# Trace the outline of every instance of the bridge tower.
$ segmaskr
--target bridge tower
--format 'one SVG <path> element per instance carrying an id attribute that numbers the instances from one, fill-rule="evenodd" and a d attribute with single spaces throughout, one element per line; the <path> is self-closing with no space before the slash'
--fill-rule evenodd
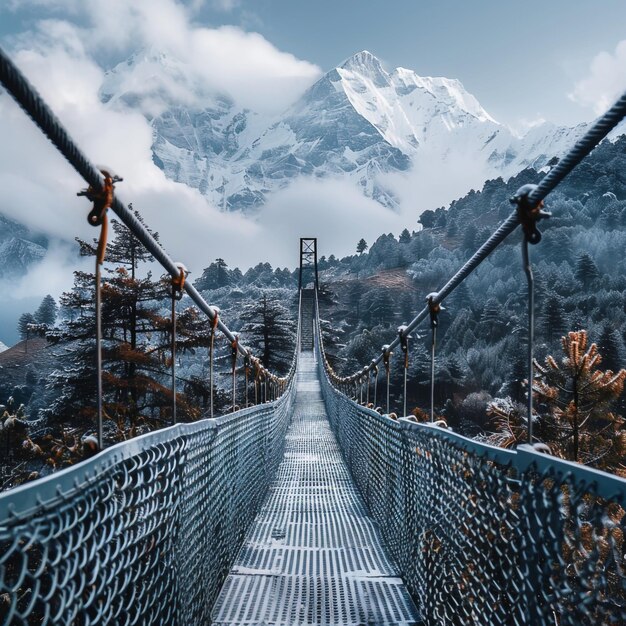
<path id="1" fill-rule="evenodd" d="M 313 282 L 316 290 L 318 289 L 317 247 L 317 238 L 300 238 L 300 259 L 299 282 L 299 289 L 306 288 L 309 283 Z"/>
<path id="2" fill-rule="evenodd" d="M 317 249 L 317 238 L 300 238 L 300 259 L 299 286 L 301 297 L 301 328 L 300 347 L 301 351 L 312 351 L 314 347 L 314 327 L 315 305 L 315 294 L 318 288 Z M 312 283 L 313 288 L 309 288 Z"/>

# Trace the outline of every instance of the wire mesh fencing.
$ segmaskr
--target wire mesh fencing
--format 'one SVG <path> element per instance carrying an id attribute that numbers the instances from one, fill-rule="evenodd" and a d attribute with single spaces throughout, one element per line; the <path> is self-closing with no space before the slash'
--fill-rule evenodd
<path id="1" fill-rule="evenodd" d="M 352 475 L 427 625 L 482 626 L 522 625 L 571 626 L 589 625 L 614 626 L 626 624 L 626 515 L 626 480 L 538 453 L 525 445 L 513 451 L 482 444 L 434 426 L 393 419 L 358 404 L 335 389 L 325 375 L 321 353 L 318 358 L 323 394 L 331 423 Z"/>
<path id="2" fill-rule="evenodd" d="M 210 420 L 173 427 L 120 444 L 79 465 L 31 485 L 27 485 L 0 496 L 0 625 L 7 626 L 38 624 L 208 624 L 212 605 L 282 458 L 295 392 L 294 382 L 280 400 Z"/>

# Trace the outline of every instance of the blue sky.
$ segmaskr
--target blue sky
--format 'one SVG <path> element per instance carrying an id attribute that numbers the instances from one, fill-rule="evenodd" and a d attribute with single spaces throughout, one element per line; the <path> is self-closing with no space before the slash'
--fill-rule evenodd
<path id="1" fill-rule="evenodd" d="M 515 126 L 541 118 L 559 123 L 572 124 L 594 117 L 592 94 L 582 97 L 583 104 L 568 97 L 589 74 L 592 61 L 602 52 L 613 54 L 618 43 L 626 38 L 626 2 L 622 0 L 473 0 L 389 0 L 385 2 L 365 0 L 190 0 L 186 3 L 193 12 L 193 20 L 205 26 L 236 25 L 247 31 L 258 32 L 277 48 L 327 70 L 358 50 L 369 49 L 389 67 L 405 66 L 423 75 L 441 75 L 460 79 L 496 119 Z M 81 4 L 76 0 L 6 0 L 0 10 L 0 35 L 2 39 L 26 29 L 40 16 L 68 16 L 67 10 Z M 80 21 L 79 12 L 75 12 L 75 20 Z"/>
<path id="2" fill-rule="evenodd" d="M 328 69 L 358 50 L 367 48 L 391 67 L 405 66 L 423 75 L 441 75 L 460 79 L 496 119 L 513 124 L 524 118 L 544 117 L 554 122 L 571 124 L 594 116 L 566 96 L 588 71 L 591 60 L 602 51 L 613 51 L 620 40 L 626 39 L 626 2 L 621 0 L 388 0 L 384 2 L 367 0 L 318 0 L 307 2 L 288 0 L 243 0 L 239 2 L 226 1 L 206 4 L 198 16 L 214 24 L 238 22 L 258 31 L 279 48 Z M 216 10 L 220 7 L 233 7 L 230 11 Z"/>

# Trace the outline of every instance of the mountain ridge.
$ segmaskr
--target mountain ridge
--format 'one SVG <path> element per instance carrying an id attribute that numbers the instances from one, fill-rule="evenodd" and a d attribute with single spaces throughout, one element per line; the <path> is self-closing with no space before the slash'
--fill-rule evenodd
<path id="1" fill-rule="evenodd" d="M 391 209 L 398 209 L 399 199 L 384 175 L 409 173 L 416 167 L 415 163 L 425 152 L 435 164 L 460 155 L 484 168 L 484 180 L 499 176 L 508 178 L 530 165 L 538 169 L 573 145 L 587 128 L 587 123 L 570 128 L 548 123 L 532 128 L 521 138 L 491 116 L 457 78 L 420 76 L 410 69 L 399 67 L 388 72 L 375 54 L 363 49 L 323 75 L 281 114 L 270 117 L 240 106 L 229 95 L 211 90 L 194 76 L 186 73 L 185 66 L 162 51 L 153 49 L 136 55 L 107 72 L 100 95 L 110 106 L 135 106 L 141 108 L 154 129 L 153 160 L 169 178 L 196 188 L 220 209 L 248 212 L 260 211 L 268 196 L 303 176 L 319 178 L 339 177 L 351 181 L 364 195 Z"/>

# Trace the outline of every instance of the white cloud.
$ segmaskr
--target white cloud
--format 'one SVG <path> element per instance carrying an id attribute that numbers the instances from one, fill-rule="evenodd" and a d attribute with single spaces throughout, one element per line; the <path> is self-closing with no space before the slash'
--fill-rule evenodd
<path id="1" fill-rule="evenodd" d="M 409 229 L 416 227 L 415 221 L 424 210 L 448 205 L 452 201 L 464 196 L 470 189 L 479 189 L 489 176 L 485 165 L 474 154 L 465 152 L 460 148 L 449 152 L 443 159 L 437 151 L 429 149 L 428 145 L 423 145 L 414 157 L 412 169 L 405 173 L 393 173 L 380 176 L 380 183 L 394 191 L 399 199 L 402 213 Z"/>
<path id="2" fill-rule="evenodd" d="M 542 115 L 538 114 L 535 117 L 531 118 L 522 117 L 517 119 L 515 123 L 509 126 L 510 129 L 516 137 L 521 138 L 529 131 L 534 128 L 541 126 L 547 121 Z"/>
<path id="3" fill-rule="evenodd" d="M 82 20 L 92 25 L 80 26 L 62 19 L 41 20 L 32 31 L 16 37 L 13 57 L 93 163 L 109 165 L 126 180 L 117 187 L 120 197 L 141 211 L 150 227 L 161 232 L 163 244 L 173 257 L 184 262 L 196 275 L 218 255 L 243 267 L 264 260 L 293 264 L 297 258 L 259 244 L 264 226 L 235 212 L 226 214 L 211 206 L 199 192 L 167 179 L 151 158 L 152 129 L 139 111 L 103 106 L 98 94 L 105 72 L 94 58 L 101 46 L 135 46 L 167 45 L 191 66 L 191 71 L 238 96 L 245 105 L 257 89 L 260 99 L 277 103 L 288 94 L 316 76 L 318 69 L 276 49 L 259 35 L 231 27 L 212 30 L 191 25 L 185 7 L 171 0 L 109 1 L 106 6 L 90 0 L 81 4 Z M 69 242 L 76 236 L 88 238 L 97 234 L 86 222 L 89 204 L 75 193 L 86 185 L 5 93 L 0 96 L 0 186 L 0 211 L 36 230 Z M 79 9 L 75 4 L 52 0 L 25 0 L 13 3 L 16 8 L 35 5 L 51 9 Z M 30 281 L 30 285 L 45 295 L 55 281 Z M 64 266 L 55 253 L 51 266 L 59 273 Z M 276 242 L 284 251 L 291 242 Z"/>
<path id="4" fill-rule="evenodd" d="M 54 15 L 58 16 L 60 11 L 67 9 L 74 22 L 41 21 L 32 44 L 41 46 L 43 42 L 54 47 L 73 45 L 77 54 L 82 46 L 89 54 L 121 57 L 142 48 L 157 49 L 171 55 L 181 63 L 176 69 L 185 72 L 185 87 L 192 91 L 195 85 L 201 84 L 205 94 L 207 89 L 228 93 L 240 105 L 261 112 L 277 113 L 282 111 L 322 74 L 317 66 L 278 49 L 258 33 L 248 32 L 232 25 L 209 29 L 192 22 L 193 7 L 171 0 L 108 0 L 105 4 L 99 0 L 85 0 L 77 5 L 73 0 L 21 0 L 19 7 L 31 5 L 56 10 Z M 180 100 L 185 95 L 180 93 L 181 82 L 174 84 L 163 80 L 163 86 L 178 89 L 172 95 Z M 200 105 L 203 93 L 189 93 L 187 99 L 196 96 Z M 77 20 L 76 11 L 80 11 L 80 20 Z M 76 26 L 76 21 L 84 25 Z"/>
<path id="5" fill-rule="evenodd" d="M 260 255 L 273 263 L 293 267 L 298 260 L 299 237 L 318 237 L 321 255 L 334 254 L 338 256 L 353 254 L 357 242 L 362 237 L 371 243 L 383 233 L 394 232 L 397 236 L 405 225 L 405 218 L 364 196 L 353 183 L 344 180 L 303 178 L 293 183 L 290 187 L 275 194 L 269 198 L 259 219 L 260 230 L 258 243 Z"/>
<path id="6" fill-rule="evenodd" d="M 626 89 L 626 40 L 622 40 L 617 45 L 614 52 L 604 51 L 595 56 L 591 63 L 588 74 L 575 84 L 573 92 L 568 94 L 569 98 L 583 106 L 592 108 L 596 115 L 603 114 Z"/>
<path id="7" fill-rule="evenodd" d="M 230 26 L 226 26 L 216 29 L 196 28 L 191 34 L 191 38 L 180 56 L 189 63 L 191 68 L 209 84 L 221 87 L 231 94 L 237 102 L 246 107 L 262 112 L 280 112 L 321 75 L 320 69 L 315 65 L 299 60 L 290 54 L 279 51 L 259 34 L 245 32 L 238 28 Z"/>

